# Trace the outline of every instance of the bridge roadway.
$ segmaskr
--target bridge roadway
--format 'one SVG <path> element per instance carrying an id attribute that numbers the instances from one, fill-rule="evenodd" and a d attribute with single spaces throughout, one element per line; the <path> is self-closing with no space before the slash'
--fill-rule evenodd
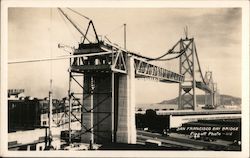
<path id="1" fill-rule="evenodd" d="M 200 81 L 196 81 L 196 88 L 198 88 L 205 91 L 210 93 L 214 91 L 209 87 L 209 86 L 204 83 Z"/>

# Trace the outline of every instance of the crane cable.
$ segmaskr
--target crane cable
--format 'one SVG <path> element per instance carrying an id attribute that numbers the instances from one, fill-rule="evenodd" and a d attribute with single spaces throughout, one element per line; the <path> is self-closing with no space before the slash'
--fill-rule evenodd
<path id="1" fill-rule="evenodd" d="M 8 60 L 8 64 L 18 64 L 25 63 L 40 62 L 48 61 L 57 60 L 63 60 L 71 58 L 87 57 L 91 56 L 104 55 L 111 54 L 114 52 L 100 52 L 98 53 L 93 53 L 78 55 L 73 55 L 63 56 L 51 58 L 35 59 L 25 60 L 9 61 Z"/>
<path id="2" fill-rule="evenodd" d="M 58 12 L 60 16 L 63 20 L 64 23 L 68 29 L 73 38 L 77 41 L 78 40 L 76 36 L 74 35 L 69 26 L 62 14 L 59 12 L 59 9 Z"/>
<path id="3" fill-rule="evenodd" d="M 92 20 L 88 17 L 70 8 L 66 8 L 77 14 L 81 16 L 82 17 L 83 17 L 88 20 L 90 21 Z"/>
<path id="4" fill-rule="evenodd" d="M 80 28 L 66 15 L 68 14 L 65 14 L 63 10 L 60 8 L 57 9 L 63 14 L 66 19 L 67 17 L 68 22 L 69 20 L 70 22 L 76 29 L 81 35 L 85 37 L 87 41 L 91 43 L 90 41 L 86 36 L 81 30 L 82 29 L 78 29 Z"/>
<path id="5" fill-rule="evenodd" d="M 198 66 L 200 74 L 201 74 L 201 76 L 203 83 L 206 83 L 204 77 L 202 73 L 200 64 L 197 52 L 195 42 L 194 44 L 195 53 L 196 57 Z"/>
<path id="6" fill-rule="evenodd" d="M 155 58 L 148 58 L 148 61 L 155 60 L 161 61 L 170 60 L 180 57 L 185 51 L 183 53 L 183 49 L 181 52 L 178 56 L 166 59 L 160 59 L 168 55 L 169 54 L 171 54 L 173 50 L 177 45 L 180 41 L 180 40 L 171 48 L 173 49 L 171 49 L 166 53 L 159 57 Z M 81 13 L 74 10 L 70 8 L 66 8 L 73 12 L 90 21 L 92 20 L 88 17 L 82 14 Z M 123 25 L 119 25 L 119 26 L 115 28 L 108 33 L 104 35 L 104 39 L 105 37 L 109 42 L 111 41 L 107 38 L 107 34 L 108 35 L 114 32 L 122 27 L 123 27 Z M 191 44 L 189 42 L 189 45 L 187 47 Z"/>
<path id="7" fill-rule="evenodd" d="M 82 14 L 81 13 L 74 10 L 70 8 L 66 8 L 69 10 L 73 12 L 78 15 L 79 15 L 84 18 L 88 20 L 88 21 L 92 21 L 93 20 L 88 17 Z M 95 37 L 93 34 L 89 33 L 87 34 L 93 37 Z M 81 29 L 83 29 L 82 27 Z M 78 23 L 78 25 L 79 25 L 79 24 Z"/>

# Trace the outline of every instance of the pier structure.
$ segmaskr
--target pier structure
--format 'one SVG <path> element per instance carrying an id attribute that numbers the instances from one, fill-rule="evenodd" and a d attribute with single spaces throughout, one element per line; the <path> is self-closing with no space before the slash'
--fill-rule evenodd
<path id="1" fill-rule="evenodd" d="M 79 101 L 82 106 L 82 117 L 81 121 L 82 127 L 81 136 L 81 140 L 86 143 L 90 142 L 93 143 L 112 142 L 127 143 L 136 143 L 135 112 L 135 78 L 152 78 L 157 79 L 162 82 L 167 82 L 178 83 L 183 81 L 184 77 L 181 75 L 151 64 L 147 60 L 147 58 L 128 51 L 122 48 L 103 41 L 99 41 L 98 36 L 96 36 L 96 43 L 84 43 L 85 40 L 80 44 L 78 49 L 76 49 L 73 55 L 77 56 L 78 55 L 95 53 L 97 55 L 86 57 L 75 57 L 71 62 L 69 74 L 70 74 L 70 81 L 69 98 L 75 98 L 77 97 L 82 98 L 82 102 Z M 71 87 L 73 81 L 82 90 L 78 93 L 74 93 Z M 93 30 L 95 30 L 94 25 L 91 24 Z"/>

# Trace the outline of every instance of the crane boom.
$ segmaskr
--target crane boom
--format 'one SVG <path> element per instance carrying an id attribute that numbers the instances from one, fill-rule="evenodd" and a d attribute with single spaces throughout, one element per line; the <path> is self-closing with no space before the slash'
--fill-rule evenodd
<path id="1" fill-rule="evenodd" d="M 87 42 L 90 42 L 88 38 L 86 36 L 74 22 L 70 19 L 64 11 L 60 8 L 57 9 L 65 16 L 63 17 L 66 17 L 68 21 L 72 24 L 83 37 L 89 41 Z"/>

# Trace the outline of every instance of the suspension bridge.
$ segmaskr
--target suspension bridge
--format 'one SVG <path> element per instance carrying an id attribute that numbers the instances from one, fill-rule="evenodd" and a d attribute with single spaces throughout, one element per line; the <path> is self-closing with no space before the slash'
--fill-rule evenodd
<path id="1" fill-rule="evenodd" d="M 102 143 L 103 141 L 114 142 L 136 143 L 135 111 L 135 78 L 150 78 L 166 83 L 179 84 L 179 110 L 184 109 L 187 107 L 197 110 L 195 89 L 198 88 L 204 91 L 210 100 L 210 104 L 216 104 L 214 84 L 212 79 L 212 75 L 207 72 L 204 78 L 201 70 L 194 39 L 187 36 L 183 39 L 180 39 L 168 52 L 157 58 L 152 58 L 128 51 L 124 42 L 124 48 L 114 44 L 109 40 L 100 40 L 96 31 L 93 21 L 88 18 L 89 22 L 86 32 L 78 31 L 84 37 L 78 48 L 74 51 L 73 55 L 83 55 L 96 53 L 96 56 L 80 57 L 76 57 L 70 60 L 69 98 L 76 98 L 71 87 L 72 81 L 77 83 L 82 89 L 81 94 L 83 99 L 81 104 L 83 113 L 81 123 L 83 126 L 81 133 L 83 142 L 93 141 L 91 143 Z M 152 64 L 152 61 L 166 61 L 175 59 L 179 57 L 179 72 L 174 72 L 162 67 Z M 95 32 L 95 38 L 92 42 L 87 38 L 90 28 Z M 62 9 L 58 10 L 79 30 L 73 22 Z M 82 78 L 82 83 L 77 82 L 76 76 Z M 202 79 L 195 78 L 197 72 Z M 198 66 L 198 72 L 194 68 Z"/>
<path id="2" fill-rule="evenodd" d="M 71 122 L 74 120 L 80 121 L 82 127 L 77 136 L 81 136 L 81 141 L 87 143 L 91 142 L 91 144 L 109 142 L 136 143 L 135 110 L 135 79 L 145 78 L 146 79 L 152 79 L 153 82 L 161 82 L 167 84 L 177 84 L 179 87 L 178 110 L 192 109 L 192 113 L 197 111 L 196 94 L 196 88 L 205 92 L 205 104 L 217 107 L 220 103 L 219 94 L 217 89 L 217 85 L 213 80 L 212 72 L 208 71 L 203 74 L 200 64 L 194 38 L 189 38 L 187 34 L 187 29 L 185 32 L 186 36 L 178 40 L 174 46 L 161 56 L 154 58 L 145 56 L 141 54 L 130 51 L 126 49 L 126 28 L 124 31 L 124 46 L 122 47 L 112 42 L 106 37 L 102 38 L 98 35 L 92 20 L 84 15 L 76 11 L 69 8 L 67 9 L 73 12 L 88 20 L 88 26 L 86 30 L 81 30 L 77 25 L 67 14 L 64 9 L 58 8 L 59 13 L 63 16 L 64 20 L 68 20 L 81 35 L 82 39 L 79 44 L 78 48 L 74 49 L 72 53 L 66 57 L 34 60 L 30 61 L 17 61 L 9 62 L 9 64 L 15 64 L 25 62 L 35 62 L 53 60 L 69 59 L 70 64 L 69 73 L 69 87 L 68 91 L 69 109 L 67 112 L 69 117 L 69 143 L 75 136 L 71 136 Z M 157 64 L 157 62 L 168 62 L 173 60 L 176 61 L 175 66 L 179 68 L 179 71 L 175 72 Z M 72 102 L 77 101 L 81 107 L 81 117 L 77 118 L 73 113 Z M 94 39 L 90 40 L 89 35 L 90 30 L 94 32 Z M 73 88 L 73 84 L 77 86 L 80 92 Z M 59 48 L 67 47 L 64 45 L 58 45 Z"/>

